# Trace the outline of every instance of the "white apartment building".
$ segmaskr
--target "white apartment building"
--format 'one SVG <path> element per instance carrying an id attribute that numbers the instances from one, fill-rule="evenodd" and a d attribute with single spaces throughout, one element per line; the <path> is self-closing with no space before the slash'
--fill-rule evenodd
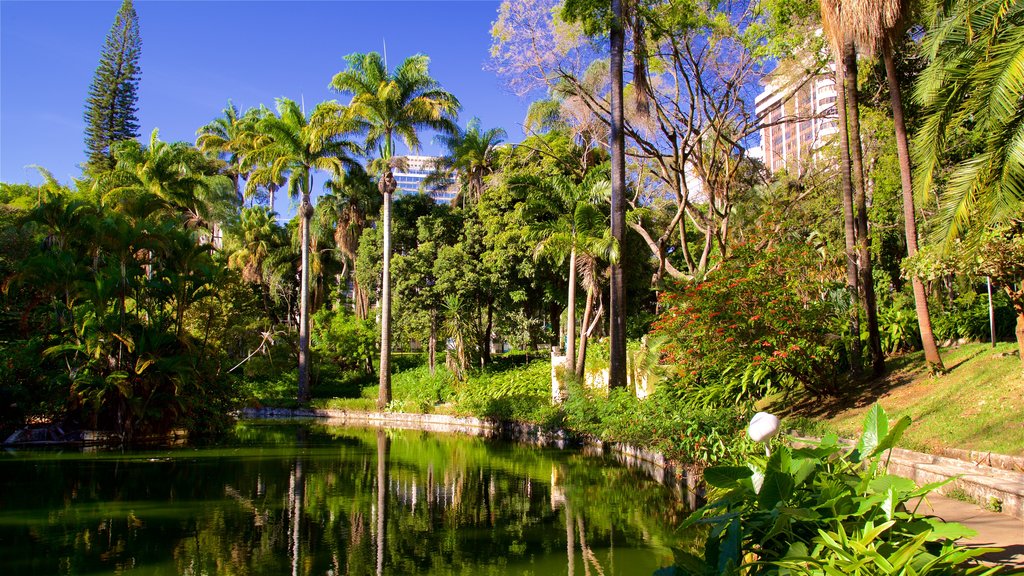
<path id="1" fill-rule="evenodd" d="M 763 118 L 760 133 L 760 155 L 766 167 L 773 173 L 785 169 L 796 175 L 802 174 L 806 167 L 815 157 L 816 151 L 838 131 L 836 106 L 837 96 L 833 74 L 820 74 L 812 79 L 801 78 L 796 81 L 782 76 L 769 75 L 764 82 L 764 90 L 755 99 L 755 112 Z"/>
<path id="2" fill-rule="evenodd" d="M 393 173 L 397 184 L 397 194 L 420 194 L 421 186 L 426 177 L 433 172 L 438 157 L 410 155 L 404 157 L 406 161 L 406 168 L 400 171 L 396 169 Z M 434 190 L 424 190 L 433 198 L 436 203 L 452 203 L 457 193 L 457 183 L 452 181 L 442 188 Z"/>

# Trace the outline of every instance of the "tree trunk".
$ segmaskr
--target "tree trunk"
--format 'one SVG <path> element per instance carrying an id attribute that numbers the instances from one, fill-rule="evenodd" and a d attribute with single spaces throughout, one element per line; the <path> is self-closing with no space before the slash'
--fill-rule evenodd
<path id="1" fill-rule="evenodd" d="M 581 325 L 579 349 L 577 354 L 575 371 L 577 378 L 583 379 L 585 367 L 586 350 L 588 338 L 588 329 L 590 322 L 594 298 L 594 289 L 588 289 L 587 292 L 585 308 Z"/>
<path id="2" fill-rule="evenodd" d="M 309 259 L 310 237 L 310 219 L 313 212 L 308 191 L 303 193 L 300 207 L 301 219 L 301 260 L 300 283 L 300 307 L 298 369 L 298 401 L 301 406 L 309 402 L 310 396 L 309 373 Z M 312 187 L 311 176 L 309 187 Z"/>
<path id="3" fill-rule="evenodd" d="M 390 441 L 385 430 L 379 429 L 377 433 L 377 515 L 376 538 L 376 572 L 378 576 L 383 574 L 386 548 L 387 514 L 387 487 L 389 483 L 389 473 L 388 464 L 390 448 Z"/>
<path id="4" fill-rule="evenodd" d="M 849 356 L 851 371 L 855 377 L 860 375 L 863 369 L 862 350 L 861 346 L 858 296 L 859 292 L 856 259 L 856 230 L 853 211 L 853 191 L 851 176 L 849 137 L 843 67 L 841 58 L 837 58 L 836 67 L 837 106 L 839 118 L 838 126 L 839 133 L 840 164 L 844 225 L 846 268 L 846 278 L 849 306 L 849 326 L 851 333 Z"/>
<path id="5" fill-rule="evenodd" d="M 911 163 L 906 126 L 903 112 L 898 73 L 896 68 L 890 43 L 886 41 L 882 47 L 891 99 L 902 187 L 904 224 L 908 255 L 912 257 L 918 252 L 916 218 L 914 206 Z M 919 276 L 915 275 L 911 278 L 915 302 L 915 306 L 926 363 L 931 372 L 945 372 L 944 366 L 936 344 L 929 313 L 927 299 L 923 283 Z"/>
<path id="6" fill-rule="evenodd" d="M 437 313 L 436 309 L 431 309 L 430 314 L 430 331 L 428 345 L 428 364 L 430 373 L 432 377 L 435 373 L 436 367 L 437 331 Z"/>
<path id="7" fill-rule="evenodd" d="M 857 90 L 857 57 L 853 42 L 849 40 L 844 49 L 844 81 L 847 112 L 849 145 L 854 193 L 854 209 L 857 238 L 858 266 L 861 298 L 868 330 L 868 347 L 871 360 L 872 375 L 877 377 L 884 373 L 884 360 L 878 324 L 877 309 L 872 270 L 866 201 L 866 187 L 860 136 L 859 113 L 859 102 Z"/>
<path id="8" fill-rule="evenodd" d="M 1022 364 L 1022 369 L 1024 369 L 1024 307 L 1019 307 L 1017 310 L 1017 314 L 1015 334 L 1018 346 L 1018 354 Z"/>
<path id="9" fill-rule="evenodd" d="M 561 341 L 560 336 L 561 330 L 560 321 L 561 311 L 557 303 L 553 301 L 549 305 L 549 320 L 551 325 L 552 337 L 551 346 L 557 348 L 561 348 Z"/>
<path id="10" fill-rule="evenodd" d="M 491 345 L 493 325 L 493 321 L 494 301 L 492 297 L 488 299 L 486 318 L 487 316 L 486 324 L 481 345 L 481 361 L 482 365 L 486 365 L 490 364 L 492 360 Z"/>
<path id="11" fill-rule="evenodd" d="M 379 393 L 377 403 L 377 410 L 383 410 L 391 403 L 390 368 L 391 323 L 390 263 L 391 257 L 391 214 L 392 194 L 397 185 L 390 167 L 377 186 L 384 195 L 383 208 L 383 262 L 381 308 L 381 354 L 379 370 Z"/>
<path id="12" fill-rule="evenodd" d="M 575 247 L 570 252 L 569 271 L 568 302 L 567 309 L 567 322 L 566 327 L 567 333 L 565 354 L 567 371 L 575 372 L 574 356 L 576 348 L 576 325 L 575 321 L 576 295 L 576 261 L 577 259 Z"/>
<path id="13" fill-rule="evenodd" d="M 625 201 L 625 158 L 623 93 L 624 26 L 622 0 L 611 0 L 613 19 L 610 30 L 611 112 L 610 124 L 611 176 L 611 235 L 620 247 L 624 247 Z M 609 388 L 624 388 L 627 383 L 626 373 L 625 310 L 624 277 L 621 263 L 615 262 L 611 265 L 609 312 L 610 357 L 609 374 Z"/>

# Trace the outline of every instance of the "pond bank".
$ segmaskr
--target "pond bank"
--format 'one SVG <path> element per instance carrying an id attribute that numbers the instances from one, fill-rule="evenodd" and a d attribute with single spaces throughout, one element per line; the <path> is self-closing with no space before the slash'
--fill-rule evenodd
<path id="1" fill-rule="evenodd" d="M 247 408 L 239 411 L 239 417 L 256 419 L 297 418 L 318 418 L 328 424 L 384 426 L 433 432 L 451 432 L 557 448 L 580 447 L 585 454 L 596 456 L 607 454 L 625 466 L 640 470 L 658 482 L 669 487 L 692 509 L 696 509 L 704 496 L 699 474 L 690 473 L 685 466 L 666 458 L 663 454 L 626 444 L 605 442 L 595 438 L 575 436 L 563 430 L 550 430 L 534 424 L 498 421 L 467 416 L 390 412 L 371 412 L 330 409 Z"/>

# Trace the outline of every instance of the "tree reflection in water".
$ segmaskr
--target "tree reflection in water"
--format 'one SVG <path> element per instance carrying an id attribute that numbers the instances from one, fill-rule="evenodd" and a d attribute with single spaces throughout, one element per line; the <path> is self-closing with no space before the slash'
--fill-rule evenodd
<path id="1" fill-rule="evenodd" d="M 669 489 L 615 463 L 569 451 L 547 450 L 462 436 L 395 430 L 368 430 L 293 424 L 243 424 L 232 446 L 130 454 L 66 454 L 22 452 L 0 456 L 5 489 L 0 496 L 0 554 L 7 574 L 113 573 L 139 567 L 152 574 L 335 574 L 368 575 L 431 574 L 649 574 L 672 561 L 671 547 L 694 545 L 674 530 L 688 511 Z"/>

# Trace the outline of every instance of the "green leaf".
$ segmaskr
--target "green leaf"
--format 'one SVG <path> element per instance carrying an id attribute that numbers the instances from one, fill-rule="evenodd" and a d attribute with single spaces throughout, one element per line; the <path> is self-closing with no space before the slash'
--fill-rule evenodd
<path id="1" fill-rule="evenodd" d="M 717 566 L 719 574 L 725 574 L 730 572 L 740 564 L 742 538 L 741 535 L 740 520 L 737 518 L 731 521 L 727 528 L 725 536 L 720 545 Z"/>
<path id="2" fill-rule="evenodd" d="M 854 461 L 861 461 L 867 458 L 869 454 L 872 454 L 883 438 L 887 435 L 888 429 L 888 421 L 887 416 L 884 410 L 877 402 L 868 412 L 864 421 L 862 435 L 856 446 L 856 451 L 859 456 Z"/>
<path id="3" fill-rule="evenodd" d="M 790 495 L 794 486 L 793 479 L 789 474 L 771 469 L 766 473 L 764 481 L 758 495 L 758 504 L 764 509 L 772 509 L 781 501 L 786 500 Z"/>
<path id="4" fill-rule="evenodd" d="M 927 539 L 931 541 L 943 539 L 956 540 L 963 538 L 970 538 L 977 535 L 976 531 L 959 523 L 953 522 L 946 522 L 938 518 L 928 517 L 923 519 L 932 526 L 931 537 Z"/>
<path id="5" fill-rule="evenodd" d="M 905 415 L 899 419 L 895 425 L 885 436 L 878 445 L 867 457 L 872 457 L 892 448 L 893 448 L 902 436 L 904 432 L 911 423 L 910 417 Z"/>
<path id="6" fill-rule="evenodd" d="M 873 479 L 869 484 L 869 489 L 875 493 L 882 493 L 887 491 L 893 489 L 900 493 L 912 493 L 917 487 L 914 481 L 907 478 L 895 475 L 884 475 Z"/>
<path id="7" fill-rule="evenodd" d="M 706 469 L 704 473 L 704 480 L 708 485 L 719 488 L 731 488 L 735 487 L 738 480 L 751 477 L 753 473 L 751 469 L 745 466 L 717 466 Z"/>

